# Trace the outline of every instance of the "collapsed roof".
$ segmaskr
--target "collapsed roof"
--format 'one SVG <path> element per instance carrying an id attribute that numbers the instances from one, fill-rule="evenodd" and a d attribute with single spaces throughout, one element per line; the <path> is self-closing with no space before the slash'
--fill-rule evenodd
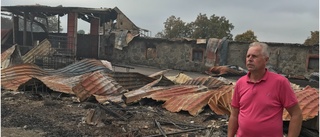
<path id="1" fill-rule="evenodd" d="M 90 23 L 91 19 L 96 18 L 100 18 L 100 24 L 102 24 L 111 20 L 115 20 L 117 17 L 118 12 L 114 9 L 108 8 L 93 8 L 73 7 L 65 7 L 61 6 L 53 7 L 41 5 L 21 5 L 17 6 L 3 6 L 1 7 L 1 11 L 8 12 L 12 12 L 10 13 L 22 16 L 26 13 L 29 15 L 25 16 L 29 19 L 33 18 L 31 17 L 36 17 L 45 18 L 50 16 L 54 16 L 58 15 L 59 16 L 63 16 L 71 12 L 79 13 L 78 14 L 78 18 Z"/>

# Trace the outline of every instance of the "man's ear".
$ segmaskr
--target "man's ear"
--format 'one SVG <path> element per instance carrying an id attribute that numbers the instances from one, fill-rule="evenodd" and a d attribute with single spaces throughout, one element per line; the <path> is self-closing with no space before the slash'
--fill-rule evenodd
<path id="1" fill-rule="evenodd" d="M 265 59 L 267 63 L 269 59 L 269 58 L 270 57 L 266 57 Z"/>

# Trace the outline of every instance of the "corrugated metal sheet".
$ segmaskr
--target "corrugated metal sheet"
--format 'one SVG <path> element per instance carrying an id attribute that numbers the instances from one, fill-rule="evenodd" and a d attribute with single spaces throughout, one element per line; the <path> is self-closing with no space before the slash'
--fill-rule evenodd
<path id="1" fill-rule="evenodd" d="M 309 85 L 302 90 L 296 91 L 295 93 L 298 99 L 299 105 L 302 111 L 303 119 L 304 120 L 312 119 L 313 118 L 319 114 L 319 90 L 312 88 Z M 288 121 L 290 120 L 290 116 L 288 112 L 285 110 L 284 109 L 283 119 L 284 121 Z"/>
<path id="2" fill-rule="evenodd" d="M 188 81 L 188 80 L 192 80 L 193 79 L 189 76 L 183 73 L 179 73 L 178 75 L 174 76 L 167 76 L 167 78 L 177 84 L 182 84 Z"/>
<path id="3" fill-rule="evenodd" d="M 154 73 L 148 76 L 150 77 L 154 77 L 163 75 L 171 70 L 172 69 L 168 69 L 164 70 Z"/>
<path id="4" fill-rule="evenodd" d="M 96 71 L 87 76 L 82 76 L 80 81 L 77 85 L 73 87 L 73 91 L 80 100 L 81 101 L 83 101 L 92 95 L 96 95 L 99 96 L 99 102 L 104 102 L 113 98 L 109 96 L 116 96 L 121 98 L 121 95 L 127 91 L 112 78 L 108 76 L 109 75 L 102 71 Z M 117 101 L 119 100 L 118 98 Z"/>
<path id="5" fill-rule="evenodd" d="M 230 105 L 232 97 L 234 86 L 235 85 L 226 85 L 222 86 L 218 89 L 213 90 L 215 91 L 211 98 L 209 99 L 208 104 L 211 110 L 215 112 L 215 113 L 219 115 L 223 115 L 225 114 L 230 115 L 231 110 L 231 106 Z"/>
<path id="6" fill-rule="evenodd" d="M 16 47 L 16 45 L 14 45 L 2 53 L 1 54 L 1 63 L 2 63 L 9 58 L 14 51 Z"/>
<path id="7" fill-rule="evenodd" d="M 92 59 L 85 59 L 58 70 L 44 70 L 33 64 L 28 64 L 28 63 L 15 66 L 4 69 L 1 72 L 1 85 L 3 89 L 16 90 L 23 84 L 34 78 L 35 79 L 39 80 L 49 88 L 55 91 L 60 92 L 71 94 L 74 94 L 73 88 L 78 84 L 82 82 L 86 82 L 86 84 L 91 82 L 98 82 L 96 81 L 89 81 L 96 76 L 100 74 L 106 77 L 108 74 L 103 72 L 109 72 L 107 73 L 113 72 L 105 67 L 106 63 L 98 60 Z M 108 94 L 102 94 L 100 90 L 99 92 L 84 86 L 86 91 L 92 94 L 103 95 L 110 95 Z M 100 87 L 104 87 L 105 81 L 100 81 L 104 79 L 100 77 L 99 81 L 102 83 L 93 83 L 98 85 L 94 88 Z M 115 85 L 111 88 L 117 88 L 117 84 L 113 84 Z M 120 93 L 111 92 L 116 94 L 115 96 Z M 83 100 L 85 97 L 80 96 Z M 74 89 L 79 89 L 78 87 Z M 95 73 L 93 72 L 98 71 Z"/>
<path id="8" fill-rule="evenodd" d="M 182 110 L 187 111 L 192 115 L 195 116 L 199 114 L 203 109 L 203 107 L 207 105 L 209 99 L 214 93 L 214 91 L 207 91 L 203 92 L 198 92 L 191 94 L 183 94 L 175 96 L 173 96 L 166 101 L 163 105 L 164 108 L 171 112 L 178 112 Z"/>
<path id="9" fill-rule="evenodd" d="M 2 68 L 7 68 L 10 64 L 10 58 L 12 54 L 14 51 L 15 49 L 16 51 L 16 45 L 14 45 L 2 53 L 1 54 L 1 68 L 4 69 Z"/>
<path id="10" fill-rule="evenodd" d="M 94 95 L 98 101 L 102 103 L 108 100 L 111 100 L 115 102 L 122 101 L 122 95 L 129 89 L 141 88 L 144 89 L 150 88 L 153 86 L 167 86 L 175 84 L 161 75 L 160 75 L 158 79 L 152 78 L 139 73 L 127 72 L 113 72 L 106 67 L 112 68 L 108 62 L 92 59 L 85 59 L 70 65 L 64 68 L 56 70 L 44 70 L 33 64 L 22 64 L 18 66 L 12 67 L 5 69 L 1 72 L 1 80 L 2 88 L 12 90 L 17 90 L 20 86 L 33 78 L 39 80 L 49 88 L 55 91 L 71 94 L 75 94 L 79 97 L 80 101 L 83 101 L 90 96 Z"/>
<path id="11" fill-rule="evenodd" d="M 135 102 L 143 98 L 151 98 L 158 101 L 166 101 L 163 105 L 163 107 L 172 112 L 178 112 L 182 110 L 187 111 L 192 115 L 197 115 L 200 111 L 201 113 L 202 109 L 207 103 L 210 97 L 212 96 L 213 92 L 208 92 L 208 88 L 206 86 L 188 85 L 174 85 L 172 86 L 163 87 L 159 87 L 149 88 L 152 87 L 146 88 L 141 88 L 124 94 L 125 99 L 127 104 L 130 103 Z M 155 83 L 151 84 L 155 86 Z"/>
<path id="12" fill-rule="evenodd" d="M 237 66 L 233 66 L 229 65 L 230 66 L 214 66 L 210 68 L 209 69 L 206 73 L 212 76 L 224 76 L 228 75 L 239 76 L 245 75 L 247 72 L 243 69 L 242 68 Z"/>
<path id="13" fill-rule="evenodd" d="M 110 76 L 116 80 L 120 85 L 122 85 L 125 89 L 132 90 L 138 89 L 156 80 L 156 78 L 152 78 L 142 74 L 134 72 L 112 72 L 114 73 L 110 73 Z M 160 81 L 154 86 L 167 86 L 174 85 L 174 83 L 172 81 L 168 80 L 164 77 L 162 77 Z"/>
<path id="14" fill-rule="evenodd" d="M 100 70 L 104 70 L 111 73 L 113 71 L 111 70 L 110 70 L 108 65 L 103 61 L 92 59 L 84 59 L 82 60 L 81 60 L 65 67 L 60 69 L 50 71 L 50 73 L 55 74 L 60 74 L 64 75 L 69 76 L 79 75 L 96 71 Z"/>
<path id="15" fill-rule="evenodd" d="M 192 115 L 196 115 L 201 112 L 203 107 L 207 105 L 210 98 L 215 94 L 221 98 L 222 94 L 222 88 L 217 88 L 225 85 L 227 86 L 224 82 L 212 77 L 198 77 L 198 78 L 190 80 L 186 82 L 182 85 L 176 85 L 164 87 L 150 88 L 143 88 L 133 91 L 127 92 L 129 93 L 124 94 L 126 101 L 126 103 L 130 103 L 135 102 L 143 98 L 151 98 L 158 101 L 165 101 L 163 107 L 172 112 L 178 112 L 182 110 L 187 111 Z M 208 86 L 212 88 L 216 88 L 215 90 L 209 90 Z M 227 100 L 222 100 L 221 103 L 226 103 Z M 232 88 L 232 84 L 228 87 Z M 223 88 L 226 89 L 228 88 Z"/>
<path id="16" fill-rule="evenodd" d="M 42 76 L 47 75 L 49 74 L 37 66 L 32 64 L 21 64 L 12 67 L 6 68 L 1 71 L 1 86 L 3 89 L 7 89 L 16 91 L 19 87 L 21 85 L 25 83 L 29 80 L 33 78 L 35 76 Z"/>
<path id="17" fill-rule="evenodd" d="M 129 92 L 124 94 L 124 99 L 127 104 L 131 103 L 136 102 L 142 98 L 155 92 L 160 89 L 164 88 L 168 88 L 166 87 L 159 88 L 159 87 L 154 88 L 152 87 L 159 83 L 159 80 L 160 82 L 162 78 L 160 78 L 156 80 L 136 90 L 132 91 Z"/>
<path id="18" fill-rule="evenodd" d="M 206 55 L 206 60 L 205 64 L 207 67 L 216 66 L 217 62 L 219 62 L 217 58 L 217 54 L 216 52 L 218 48 L 219 44 L 219 41 L 221 40 L 214 38 L 209 38 L 207 43 L 206 52 L 205 57 Z"/>
<path id="19" fill-rule="evenodd" d="M 209 89 L 205 86 L 201 86 L 189 85 L 180 85 L 176 86 L 172 86 L 166 89 L 160 90 L 159 90 L 155 93 L 152 94 L 146 97 L 151 98 L 158 101 L 166 101 L 170 99 L 171 97 L 183 95 L 187 94 L 191 94 L 199 92 L 207 91 Z"/>
<path id="20" fill-rule="evenodd" d="M 71 76 L 63 75 L 57 74 L 59 75 L 52 75 L 40 77 L 38 76 L 34 78 L 36 78 L 40 80 L 42 82 L 49 88 L 54 91 L 61 92 L 69 94 L 74 94 L 72 87 L 76 85 L 76 84 L 80 82 L 80 77 L 84 77 L 81 75 L 75 76 Z M 87 74 L 82 74 L 85 75 Z"/>
<path id="21" fill-rule="evenodd" d="M 14 45 L 8 49 L 1 54 L 1 67 L 2 69 L 12 66 L 20 64 L 24 63 L 23 62 L 21 56 L 21 55 L 18 45 Z"/>
<path id="22" fill-rule="evenodd" d="M 51 44 L 48 39 L 43 40 L 39 45 L 37 45 L 29 51 L 24 55 L 22 57 L 22 61 L 23 59 L 24 63 L 34 63 L 34 57 L 37 56 L 48 56 L 50 54 Z"/>
<path id="23" fill-rule="evenodd" d="M 142 88 L 135 90 L 129 92 L 124 94 L 125 100 L 126 103 L 128 104 L 136 102 L 143 98 L 144 98 L 156 92 L 165 90 L 169 88 L 170 87 L 153 87 L 151 88 Z"/>
<path id="24" fill-rule="evenodd" d="M 211 89 L 212 88 L 217 88 L 223 85 L 229 84 L 230 83 L 226 83 L 216 78 L 212 77 L 200 77 L 193 79 L 189 80 L 182 84 L 185 85 L 203 85 Z"/>

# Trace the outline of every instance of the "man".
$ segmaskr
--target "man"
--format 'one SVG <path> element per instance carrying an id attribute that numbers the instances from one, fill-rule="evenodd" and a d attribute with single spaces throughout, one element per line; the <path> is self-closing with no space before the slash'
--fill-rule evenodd
<path id="1" fill-rule="evenodd" d="M 302 122 L 302 113 L 293 90 L 290 85 L 289 81 L 284 77 L 278 74 L 269 71 L 265 68 L 269 58 L 268 46 L 264 43 L 254 42 L 249 45 L 246 57 L 246 66 L 248 70 L 248 74 L 240 78 L 236 83 L 231 104 L 231 113 L 228 125 L 228 137 L 246 137 L 283 137 L 283 124 L 282 117 L 284 108 L 288 111 L 291 117 L 288 133 L 288 137 L 298 137 L 300 133 Z"/>

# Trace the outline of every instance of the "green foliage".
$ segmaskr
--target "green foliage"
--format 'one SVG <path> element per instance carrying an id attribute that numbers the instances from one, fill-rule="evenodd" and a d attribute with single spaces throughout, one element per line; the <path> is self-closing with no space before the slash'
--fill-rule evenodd
<path id="1" fill-rule="evenodd" d="M 78 30 L 77 33 L 80 34 L 85 34 L 85 31 L 83 30 Z"/>
<path id="2" fill-rule="evenodd" d="M 158 32 L 155 37 L 168 38 L 181 38 L 185 37 L 198 39 L 196 38 L 219 38 L 228 37 L 228 39 L 232 39 L 232 34 L 230 33 L 231 31 L 234 27 L 225 17 L 220 17 L 213 14 L 209 19 L 206 15 L 207 14 L 202 14 L 200 13 L 194 22 L 188 23 L 183 22 L 180 18 L 177 18 L 173 15 L 168 18 L 164 24 L 164 28 L 165 28 L 162 32 Z"/>
<path id="3" fill-rule="evenodd" d="M 169 17 L 164 24 L 165 29 L 161 32 L 159 32 L 157 33 L 157 37 L 168 38 L 178 38 L 189 37 L 188 34 L 190 34 L 190 28 L 187 28 L 191 25 L 189 25 L 184 22 L 179 18 L 174 17 L 173 15 Z"/>
<path id="4" fill-rule="evenodd" d="M 200 13 L 195 21 L 191 23 L 193 27 L 192 26 L 193 30 L 192 38 L 207 38 L 205 39 L 212 38 L 220 38 L 227 37 L 228 39 L 232 39 L 233 35 L 232 37 L 231 31 L 234 27 L 224 16 L 220 17 L 215 15 L 216 14 L 211 15 L 209 19 L 206 15 L 207 14 L 202 14 Z"/>
<path id="5" fill-rule="evenodd" d="M 12 18 L 1 17 L 1 29 L 10 29 L 14 26 L 12 25 L 13 23 L 11 19 Z"/>
<path id="6" fill-rule="evenodd" d="M 304 45 L 312 46 L 318 44 L 319 44 L 319 31 L 311 31 L 311 37 L 309 37 L 305 40 Z"/>
<path id="7" fill-rule="evenodd" d="M 236 35 L 235 37 L 235 41 L 250 42 L 257 42 L 258 40 L 257 41 L 257 36 L 255 36 L 253 31 L 251 30 L 247 30 L 247 31 L 241 34 Z"/>

